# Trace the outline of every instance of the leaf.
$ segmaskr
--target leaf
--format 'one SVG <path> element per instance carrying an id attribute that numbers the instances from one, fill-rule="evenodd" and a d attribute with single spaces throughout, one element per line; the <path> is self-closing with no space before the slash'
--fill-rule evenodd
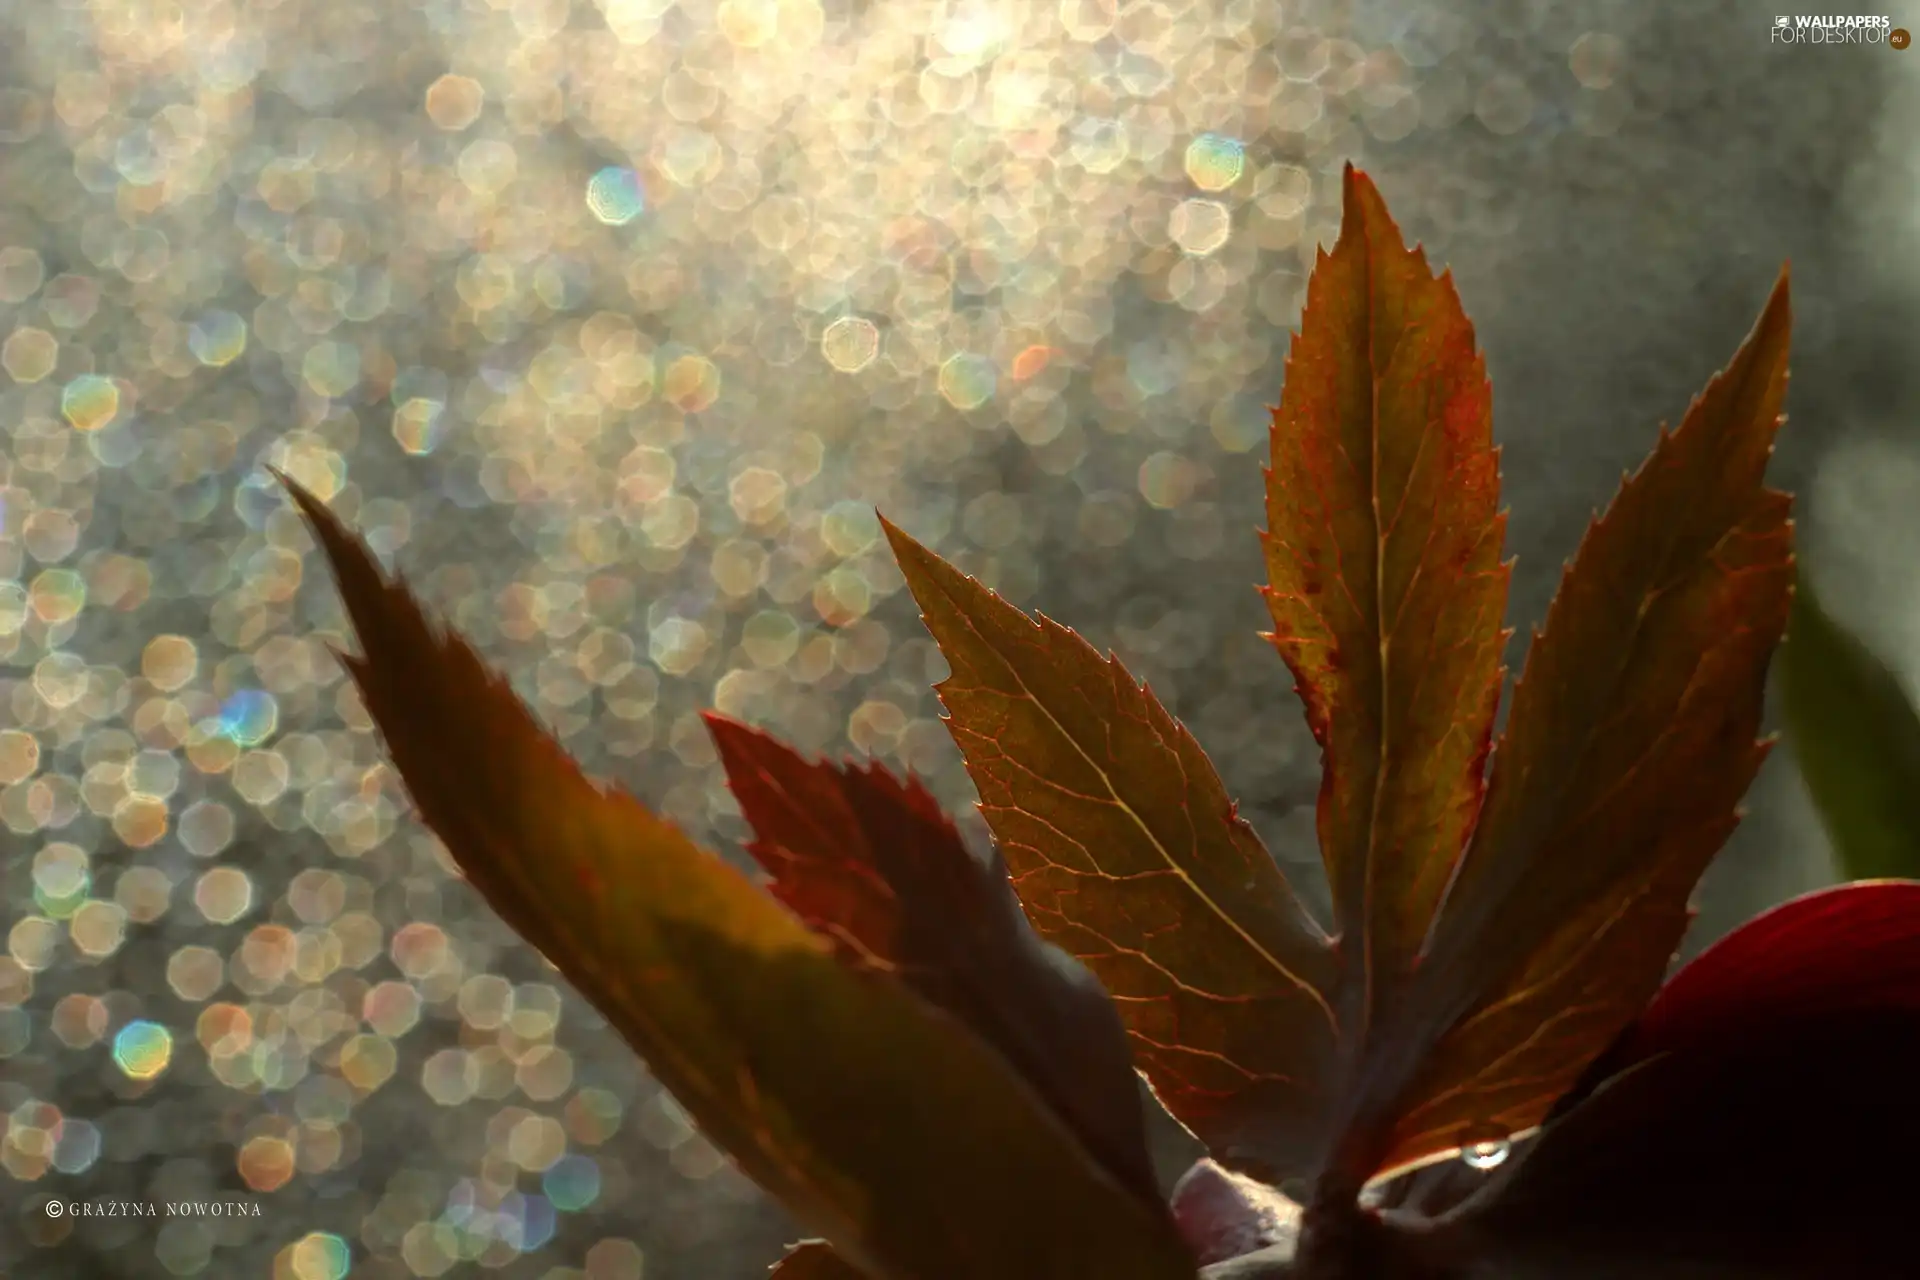
<path id="1" fill-rule="evenodd" d="M 1171 1222 L 1105 1176 L 1027 1086 L 979 1038 L 884 975 L 856 972 L 767 894 L 626 795 L 591 783 L 465 642 L 430 625 L 403 583 L 387 580 L 368 551 L 311 495 L 283 478 L 330 560 L 365 656 L 343 657 L 419 811 L 487 902 L 609 1019 L 698 1123 L 747 1173 L 876 1280 L 1095 1277 L 1190 1278 L 1194 1267 Z"/>
<path id="2" fill-rule="evenodd" d="M 1920 1113 L 1910 1103 L 1915 1068 L 1920 1066 L 1920 883 L 1880 882 L 1844 886 L 1799 898 L 1744 925 L 1681 970 L 1590 1075 L 1598 1078 L 1542 1130 L 1532 1150 L 1446 1225 L 1450 1247 L 1491 1267 L 1539 1266 L 1569 1280 L 1630 1275 L 1889 1280 L 1913 1275 L 1911 1154 L 1920 1144 Z"/>
<path id="3" fill-rule="evenodd" d="M 1788 739 L 1844 875 L 1854 879 L 1894 876 L 1920 877 L 1920 718 L 1895 675 L 1823 609 L 1803 571 L 1797 583 L 1787 639 L 1782 651 L 1782 688 Z"/>
<path id="4" fill-rule="evenodd" d="M 1497 453 L 1491 441 L 1491 389 L 1450 275 L 1433 276 L 1419 247 L 1408 251 L 1374 184 L 1349 164 L 1345 173 L 1343 223 L 1334 250 L 1317 256 L 1300 328 L 1289 353 L 1281 402 L 1273 412 L 1263 543 L 1270 584 L 1263 592 L 1275 625 L 1270 638 L 1291 670 L 1324 762 L 1317 827 L 1348 984 L 1342 1026 L 1366 1052 L 1377 1007 L 1402 985 L 1413 968 L 1477 811 L 1501 680 L 1502 620 L 1509 568 L 1499 560 L 1506 518 L 1498 511 Z"/>
<path id="5" fill-rule="evenodd" d="M 1367 1164 L 1390 1167 L 1490 1134 L 1513 1134 L 1534 1125 L 1657 990 L 1691 916 L 1687 897 L 1737 822 L 1737 807 L 1767 750 L 1757 740 L 1766 667 L 1786 621 L 1791 575 L 1789 499 L 1763 485 L 1785 389 L 1790 310 L 1784 270 L 1750 336 L 1694 402 L 1676 433 L 1663 430 L 1651 456 L 1589 528 L 1528 656 L 1492 767 L 1485 805 L 1399 1027 L 1404 1057 L 1378 1063 L 1356 1111 L 1363 1117 L 1393 1122 Z"/>
<path id="6" fill-rule="evenodd" d="M 1318 254 L 1272 427 L 1264 548 L 1270 582 L 1264 593 L 1276 629 L 1268 636 L 1292 672 L 1323 761 L 1317 831 L 1332 895 L 1344 979 L 1339 1008 L 1350 1087 L 1329 1121 L 1347 1149 L 1334 1156 L 1350 1193 L 1378 1166 L 1379 1119 L 1355 1113 L 1390 1096 L 1410 1047 L 1386 1035 L 1385 1011 L 1402 999 L 1478 810 L 1501 680 L 1502 620 L 1509 568 L 1499 560 L 1506 519 L 1498 510 L 1497 454 L 1491 441 L 1491 396 L 1482 358 L 1449 275 L 1434 276 L 1419 248 L 1408 250 L 1371 180 L 1347 166 L 1341 234 L 1332 252 Z M 1365 1091 L 1383 1063 L 1388 1086 L 1377 1099 Z"/>
<path id="7" fill-rule="evenodd" d="M 819 1240 L 806 1240 L 789 1247 L 789 1251 L 770 1269 L 770 1280 L 867 1280 L 865 1274 L 854 1267 L 832 1249 L 827 1242 Z"/>
<path id="8" fill-rule="evenodd" d="M 1274 1177 L 1309 1171 L 1328 1085 L 1334 1039 L 1331 951 L 1253 832 L 1239 816 L 1200 746 L 1115 659 L 1103 659 L 1079 636 L 1046 618 L 1032 619 L 882 519 L 900 567 L 952 672 L 936 689 L 1026 913 L 1040 934 L 1086 963 L 1112 995 L 1132 1038 L 1135 1059 L 1163 1103 L 1225 1162 L 1254 1165 Z"/>
<path id="9" fill-rule="evenodd" d="M 850 958 L 895 972 L 922 995 L 959 1018 L 1005 1055 L 1116 1180 L 1156 1207 L 1162 1200 L 1148 1152 L 1143 1114 L 1123 1027 L 1108 996 L 1084 966 L 1034 936 L 997 854 L 976 858 L 918 779 L 898 780 L 879 764 L 839 766 L 812 761 L 759 730 L 710 712 L 705 716 L 743 814 L 756 832 L 748 850 L 772 876 L 771 892 L 815 930 L 835 939 Z"/>

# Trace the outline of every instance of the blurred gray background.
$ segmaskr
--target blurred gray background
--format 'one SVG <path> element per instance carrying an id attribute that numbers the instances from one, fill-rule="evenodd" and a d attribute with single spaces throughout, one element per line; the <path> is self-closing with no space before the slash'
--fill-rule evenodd
<path id="1" fill-rule="evenodd" d="M 925 686 L 942 673 L 870 517 L 874 505 L 1009 596 L 1115 649 L 1189 723 L 1291 876 L 1318 893 L 1311 811 L 1318 764 L 1255 592 L 1266 423 L 1315 242 L 1333 240 L 1343 161 L 1368 168 L 1406 232 L 1451 269 L 1488 355 L 1511 519 L 1513 665 L 1590 516 L 1746 333 L 1782 260 L 1793 260 L 1796 352 L 1774 483 L 1794 489 L 1826 602 L 1912 678 L 1920 645 L 1910 541 L 1920 490 L 1914 426 L 1920 52 L 1771 44 L 1772 11 L 1735 3 L 1272 3 L 1265 0 L 424 0 L 0 0 L 0 929 L 0 1272 L 13 1277 L 520 1277 L 669 1280 L 758 1275 L 796 1231 L 721 1161 L 604 1025 L 476 901 L 416 824 L 323 643 L 344 637 L 332 586 L 260 464 L 279 464 L 322 494 L 502 666 L 578 756 L 733 855 L 741 827 L 694 713 L 714 704 L 816 750 L 871 752 L 922 772 L 979 837 L 969 786 Z M 1834 874 L 1787 752 L 1775 752 L 1702 896 L 1697 943 Z M 222 1219 L 49 1219 L 45 1200 L 214 1198 L 249 1207 Z"/>

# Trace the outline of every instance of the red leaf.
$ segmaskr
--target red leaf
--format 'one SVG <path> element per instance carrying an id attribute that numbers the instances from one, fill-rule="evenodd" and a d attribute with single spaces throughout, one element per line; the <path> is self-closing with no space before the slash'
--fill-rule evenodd
<path id="1" fill-rule="evenodd" d="M 702 714 L 727 773 L 730 788 L 756 837 L 746 848 L 771 876 L 770 891 L 811 927 L 831 939 L 844 957 L 885 971 L 898 967 L 907 940 L 902 934 L 900 903 L 878 867 L 858 814 L 847 773 L 825 762 L 812 762 L 760 731 L 711 711 Z M 891 798 L 931 833 L 947 823 L 917 782 L 911 780 Z"/>
<path id="2" fill-rule="evenodd" d="M 878 763 L 840 765 L 810 761 L 767 734 L 711 712 L 706 717 L 742 812 L 756 832 L 748 850 L 772 876 L 771 892 L 811 926 L 837 941 L 849 957 L 893 970 L 924 996 L 959 1017 L 1003 1053 L 1117 1179 L 1151 1203 L 1159 1203 L 1133 1067 L 1122 1025 L 1108 996 L 1085 967 L 1033 935 L 998 855 L 976 859 L 927 790 L 915 778 L 897 779 Z"/>

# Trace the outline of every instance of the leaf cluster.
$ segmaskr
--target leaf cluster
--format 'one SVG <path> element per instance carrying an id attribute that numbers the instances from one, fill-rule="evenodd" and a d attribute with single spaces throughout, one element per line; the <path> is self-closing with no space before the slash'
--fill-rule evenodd
<path id="1" fill-rule="evenodd" d="M 1341 235 L 1317 260 L 1273 421 L 1264 538 L 1271 642 L 1290 669 L 1324 763 L 1316 823 L 1333 909 L 1324 927 L 1302 905 L 1193 736 L 1123 667 L 1060 624 L 1009 604 L 889 522 L 886 537 L 952 674 L 937 687 L 994 839 L 985 854 L 969 847 L 919 782 L 874 764 L 813 761 L 747 724 L 707 718 L 766 882 L 754 883 L 620 791 L 588 779 L 462 638 L 438 626 L 319 501 L 288 481 L 335 572 L 362 651 L 345 661 L 422 816 L 486 900 L 607 1016 L 716 1143 L 819 1235 L 777 1265 L 781 1280 L 1187 1280 L 1206 1277 L 1912 1276 L 1895 1224 L 1912 1180 L 1863 1172 L 1920 1146 L 1920 1121 L 1904 1099 L 1920 1046 L 1920 884 L 1870 883 L 1810 896 L 1761 917 L 1667 981 L 1697 879 L 1728 836 L 1766 747 L 1758 738 L 1767 664 L 1787 621 L 1793 576 L 1788 498 L 1763 483 L 1785 392 L 1790 312 L 1784 272 L 1750 335 L 1589 529 L 1528 655 L 1497 742 L 1508 571 L 1485 365 L 1452 283 L 1404 243 L 1373 183 L 1349 167 Z M 1165 1197 L 1148 1159 L 1135 1073 L 1211 1154 Z M 1844 1163 L 1823 1159 L 1835 1121 L 1847 1132 Z M 1493 1173 L 1461 1178 L 1461 1150 Z"/>

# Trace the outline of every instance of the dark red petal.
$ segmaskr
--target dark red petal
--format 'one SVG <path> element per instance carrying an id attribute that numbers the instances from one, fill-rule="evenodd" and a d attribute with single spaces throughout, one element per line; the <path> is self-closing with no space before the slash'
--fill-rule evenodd
<path id="1" fill-rule="evenodd" d="M 1920 881 L 1860 881 L 1808 894 L 1758 916 L 1703 952 L 1665 984 L 1627 1035 L 1617 1065 L 1622 1067 L 1652 1055 L 1735 1036 L 1743 1037 L 1783 1023 L 1864 1010 L 1920 1010 Z"/>
<path id="2" fill-rule="evenodd" d="M 1920 1011 L 1909 1008 L 1847 1011 L 1789 1022 L 1772 1034 L 1691 1043 L 1684 1049 L 1642 1059 L 1545 1127 L 1525 1158 L 1461 1210 L 1450 1227 L 1458 1243 L 1491 1275 L 1541 1275 L 1563 1280 L 1680 1277 L 1690 1280 L 1913 1280 L 1920 1270 L 1911 1221 L 1919 1190 L 1920 1112 L 1914 1093 L 1920 1074 Z"/>
<path id="3" fill-rule="evenodd" d="M 1920 1076 L 1920 881 L 1858 882 L 1801 897 L 1750 921 L 1681 970 L 1557 1109 L 1528 1154 L 1459 1212 L 1453 1226 L 1485 1264 L 1576 1279 L 1614 1275 L 1751 1276 L 1782 1280 L 1911 1280 L 1920 1270 L 1908 1220 L 1920 1189 L 1920 1110 L 1913 1091 Z"/>

